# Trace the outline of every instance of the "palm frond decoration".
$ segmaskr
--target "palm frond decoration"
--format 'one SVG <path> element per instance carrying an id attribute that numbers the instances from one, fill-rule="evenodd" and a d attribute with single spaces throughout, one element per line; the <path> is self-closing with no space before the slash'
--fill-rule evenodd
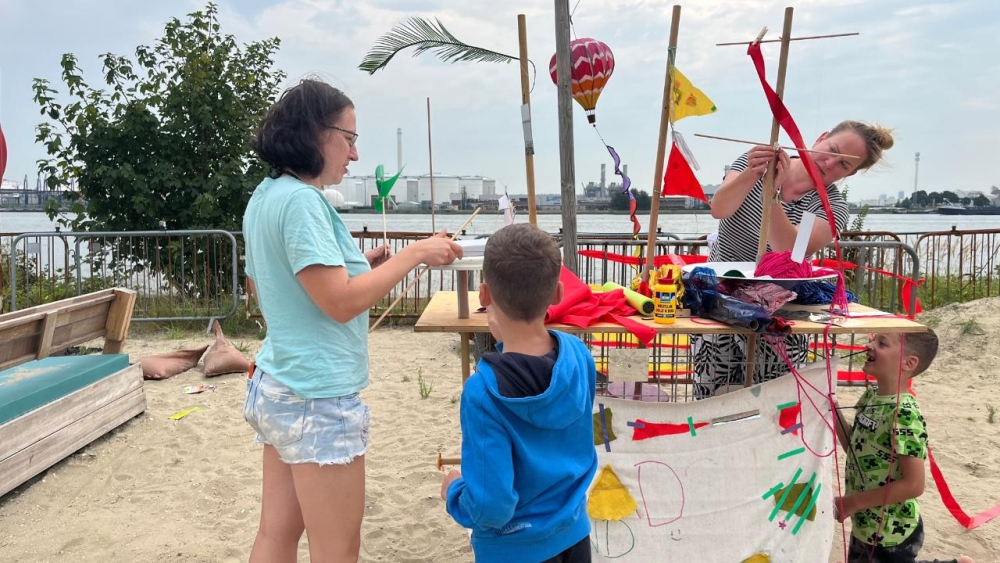
<path id="1" fill-rule="evenodd" d="M 415 48 L 414 56 L 432 50 L 443 62 L 475 61 L 497 63 L 509 63 L 520 58 L 464 43 L 457 38 L 436 18 L 434 22 L 418 17 L 411 17 L 378 39 L 366 55 L 358 68 L 370 75 L 385 67 L 392 58 L 401 51 L 411 47 Z"/>

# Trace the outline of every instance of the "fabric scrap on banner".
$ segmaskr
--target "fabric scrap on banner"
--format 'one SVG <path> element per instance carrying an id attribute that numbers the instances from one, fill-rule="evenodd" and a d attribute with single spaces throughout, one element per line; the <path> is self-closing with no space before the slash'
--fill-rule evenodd
<path id="1" fill-rule="evenodd" d="M 592 518 L 600 520 L 620 520 L 635 513 L 637 506 L 636 500 L 616 475 L 614 470 L 610 465 L 606 465 L 599 473 L 589 495 L 587 506 L 588 513 Z"/>

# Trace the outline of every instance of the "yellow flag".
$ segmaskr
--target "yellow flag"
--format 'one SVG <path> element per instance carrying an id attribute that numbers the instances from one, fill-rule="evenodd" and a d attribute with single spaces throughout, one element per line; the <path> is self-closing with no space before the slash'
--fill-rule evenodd
<path id="1" fill-rule="evenodd" d="M 674 122 L 689 116 L 699 116 L 713 113 L 717 111 L 715 104 L 700 90 L 692 85 L 690 81 L 674 66 L 672 72 L 671 88 L 670 121 Z"/>

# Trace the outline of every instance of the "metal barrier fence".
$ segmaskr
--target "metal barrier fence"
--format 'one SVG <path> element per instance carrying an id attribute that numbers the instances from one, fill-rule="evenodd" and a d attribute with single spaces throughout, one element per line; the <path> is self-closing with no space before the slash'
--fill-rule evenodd
<path id="1" fill-rule="evenodd" d="M 165 231 L 39 233 L 27 233 L 14 236 L 10 242 L 7 260 L 9 285 L 4 290 L 4 295 L 9 296 L 10 310 L 112 287 L 128 287 L 139 292 L 133 319 L 138 322 L 168 320 L 185 321 L 222 319 L 238 311 L 242 288 L 239 282 L 238 242 L 233 234 L 222 230 Z"/>
<path id="2" fill-rule="evenodd" d="M 0 288 L 3 310 L 37 304 L 119 284 L 139 290 L 135 321 L 202 320 L 228 316 L 236 312 L 245 296 L 241 234 L 217 230 L 197 231 L 1 233 Z M 842 234 L 843 259 L 854 266 L 847 271 L 847 286 L 865 303 L 887 311 L 904 312 L 900 296 L 906 279 L 925 280 L 919 291 L 925 309 L 950 302 L 1000 295 L 1000 229 L 922 233 L 854 232 Z M 416 318 L 435 291 L 454 289 L 458 277 L 451 271 L 432 270 L 412 288 L 388 317 L 391 322 Z M 579 256 L 580 278 L 589 283 L 601 284 L 610 280 L 627 286 L 638 271 L 632 266 L 591 257 Z M 579 234 L 578 249 L 631 256 L 645 254 L 646 236 L 636 240 L 620 234 Z M 660 232 L 658 236 L 656 254 L 707 254 L 706 237 L 682 238 L 678 234 Z M 432 233 L 390 232 L 387 241 L 394 252 Z M 383 244 L 382 233 L 365 230 L 352 233 L 362 252 Z M 417 274 L 413 271 L 370 311 L 378 317 Z M 830 247 L 822 252 L 823 257 L 834 258 Z M 470 275 L 472 287 L 479 282 Z"/>

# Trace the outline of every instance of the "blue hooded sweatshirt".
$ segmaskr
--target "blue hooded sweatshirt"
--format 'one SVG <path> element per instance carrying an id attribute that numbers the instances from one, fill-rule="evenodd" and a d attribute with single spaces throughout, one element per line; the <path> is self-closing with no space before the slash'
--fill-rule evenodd
<path id="1" fill-rule="evenodd" d="M 589 536 L 590 524 L 586 511 L 586 495 L 597 467 L 592 415 L 597 372 L 591 353 L 577 337 L 550 330 L 557 344 L 554 352 L 542 358 L 513 353 L 485 356 L 477 366 L 477 373 L 466 382 L 461 399 L 462 477 L 451 483 L 447 491 L 447 510 L 457 523 L 472 530 L 471 541 L 477 563 L 537 563 L 553 557 Z"/>

